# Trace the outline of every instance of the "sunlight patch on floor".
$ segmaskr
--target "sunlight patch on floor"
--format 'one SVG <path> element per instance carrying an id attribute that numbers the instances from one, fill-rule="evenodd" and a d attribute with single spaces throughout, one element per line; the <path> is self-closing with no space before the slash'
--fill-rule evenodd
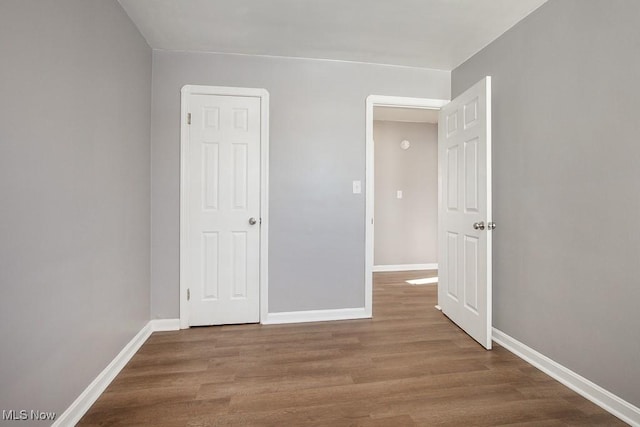
<path id="1" fill-rule="evenodd" d="M 407 280 L 406 283 L 413 285 L 418 285 L 433 284 L 438 283 L 438 277 L 432 277 L 430 278 L 426 278 Z"/>

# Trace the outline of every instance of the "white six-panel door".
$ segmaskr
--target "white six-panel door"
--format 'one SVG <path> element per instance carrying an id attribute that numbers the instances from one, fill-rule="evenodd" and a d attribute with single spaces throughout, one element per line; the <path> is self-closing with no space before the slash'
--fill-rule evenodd
<path id="1" fill-rule="evenodd" d="M 439 119 L 438 153 L 440 186 L 439 191 L 439 271 L 438 302 L 443 312 L 447 316 L 487 349 L 491 349 L 492 291 L 491 230 L 494 226 L 491 213 L 491 78 L 486 77 L 441 109 Z"/>
<path id="2" fill-rule="evenodd" d="M 194 94 L 189 96 L 188 107 L 191 122 L 188 128 L 186 203 L 188 214 L 185 231 L 188 240 L 184 277 L 187 283 L 188 309 L 188 326 L 260 322 L 260 167 L 261 105 L 259 97 Z"/>

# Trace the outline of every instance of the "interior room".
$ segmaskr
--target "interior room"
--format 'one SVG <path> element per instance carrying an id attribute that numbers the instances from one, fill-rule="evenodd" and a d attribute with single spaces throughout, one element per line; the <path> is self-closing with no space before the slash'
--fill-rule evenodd
<path id="1" fill-rule="evenodd" d="M 373 107 L 374 169 L 374 256 L 373 277 L 374 285 L 383 282 L 397 285 L 398 291 L 404 291 L 407 286 L 428 286 L 437 287 L 438 233 L 438 109 L 379 106 Z"/>
<path id="2" fill-rule="evenodd" d="M 374 272 L 393 269 L 437 270 L 437 249 L 438 175 L 437 128 L 438 110 L 385 107 L 374 107 L 374 123 L 373 135 L 375 143 L 375 207 Z"/>
<path id="3" fill-rule="evenodd" d="M 400 425 L 640 425 L 639 264 L 638 133 L 640 3 L 634 0 L 422 0 L 329 0 L 320 2 L 236 0 L 0 0 L 0 357 L 0 424 L 9 426 Z"/>

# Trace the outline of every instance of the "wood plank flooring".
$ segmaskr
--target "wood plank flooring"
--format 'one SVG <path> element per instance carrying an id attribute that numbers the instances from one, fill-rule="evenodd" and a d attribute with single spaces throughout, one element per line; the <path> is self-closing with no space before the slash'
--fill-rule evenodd
<path id="1" fill-rule="evenodd" d="M 431 276 L 420 271 L 403 273 L 376 273 L 374 280 L 374 319 L 270 326 L 246 325 L 199 328 L 173 332 L 154 333 L 78 424 L 82 426 L 270 426 L 491 426 L 502 425 L 547 426 L 626 425 L 620 421 L 499 346 L 488 353 L 434 308 L 437 300 L 436 285 L 414 286 L 403 283 L 407 279 Z"/>

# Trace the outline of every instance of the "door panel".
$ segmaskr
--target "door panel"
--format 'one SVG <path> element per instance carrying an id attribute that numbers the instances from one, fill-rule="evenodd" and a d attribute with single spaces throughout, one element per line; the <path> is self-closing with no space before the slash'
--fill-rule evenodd
<path id="1" fill-rule="evenodd" d="M 212 300 L 217 300 L 219 293 L 219 275 L 218 271 L 219 259 L 219 243 L 218 232 L 204 232 L 202 245 L 203 251 L 203 257 L 202 262 L 204 271 L 203 272 L 203 299 Z"/>
<path id="2" fill-rule="evenodd" d="M 479 239 L 472 236 L 465 236 L 464 259 L 464 279 L 465 288 L 464 292 L 465 298 L 465 308 L 469 309 L 475 314 L 477 314 L 478 308 L 478 268 L 479 246 Z"/>
<path id="3" fill-rule="evenodd" d="M 442 108 L 440 112 L 438 149 L 439 153 L 440 200 L 439 205 L 439 279 L 438 300 L 443 312 L 447 316 L 487 349 L 491 348 L 492 287 L 491 282 L 491 231 L 488 225 L 492 221 L 491 208 L 491 78 L 487 77 Z"/>
<path id="4" fill-rule="evenodd" d="M 464 164 L 465 165 L 464 202 L 465 212 L 470 213 L 475 213 L 479 212 L 478 203 L 479 180 L 478 175 L 478 137 L 464 143 L 464 151 L 465 155 Z"/>
<path id="5" fill-rule="evenodd" d="M 458 184 L 458 146 L 456 145 L 447 148 L 447 179 L 446 181 L 447 201 L 446 205 L 449 211 L 457 211 L 459 206 L 458 202 L 459 197 Z"/>
<path id="6" fill-rule="evenodd" d="M 191 95 L 189 100 L 192 122 L 189 128 L 188 149 L 188 255 L 189 326 L 259 322 L 260 192 L 260 98 L 254 97 L 205 95 Z M 249 218 L 256 218 L 256 224 L 250 224 Z"/>
<path id="7" fill-rule="evenodd" d="M 247 299 L 247 268 L 248 262 L 247 257 L 248 253 L 247 246 L 247 232 L 232 232 L 233 273 L 232 280 L 233 286 L 232 299 Z"/>
<path id="8" fill-rule="evenodd" d="M 203 210 L 218 210 L 219 190 L 219 143 L 209 143 L 203 142 L 202 147 L 203 151 L 202 156 L 204 164 L 203 165 L 203 173 L 204 173 L 202 190 L 204 191 L 203 200 Z"/>
<path id="9" fill-rule="evenodd" d="M 446 287 L 448 291 L 448 296 L 457 302 L 458 298 L 458 240 L 459 234 L 449 231 L 446 245 L 447 249 L 447 262 L 444 264 L 447 269 L 447 273 L 445 277 L 447 277 L 446 283 Z M 438 268 L 442 268 L 443 264 L 440 264 Z M 442 283 L 442 274 L 440 274 L 441 278 L 439 279 Z"/>

